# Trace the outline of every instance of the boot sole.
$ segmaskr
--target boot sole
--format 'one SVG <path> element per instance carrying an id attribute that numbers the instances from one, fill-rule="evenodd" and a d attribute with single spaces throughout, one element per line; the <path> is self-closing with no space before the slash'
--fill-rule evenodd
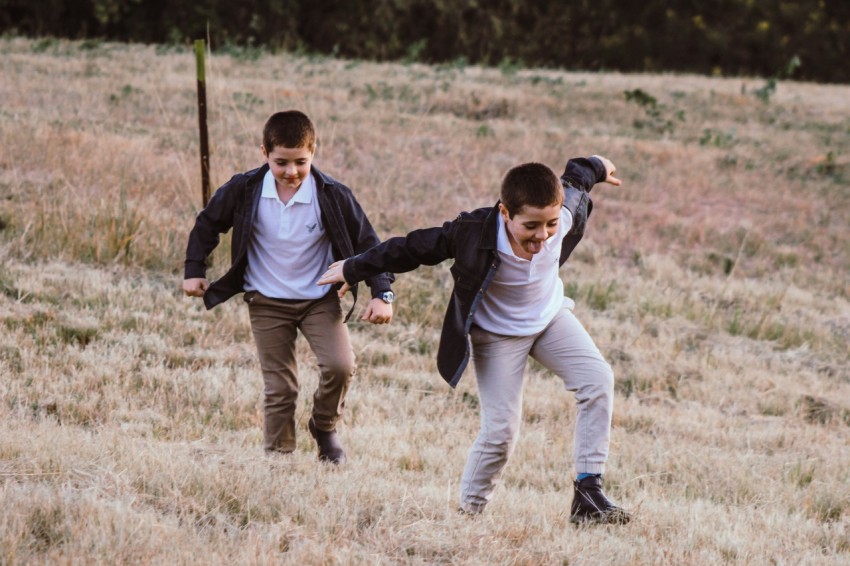
<path id="1" fill-rule="evenodd" d="M 589 515 L 574 515 L 570 517 L 569 522 L 575 525 L 581 525 L 586 524 L 590 525 L 603 524 L 610 524 L 623 525 L 629 523 L 631 519 L 630 515 L 621 510 L 617 510 L 603 513 L 602 512 Z"/>

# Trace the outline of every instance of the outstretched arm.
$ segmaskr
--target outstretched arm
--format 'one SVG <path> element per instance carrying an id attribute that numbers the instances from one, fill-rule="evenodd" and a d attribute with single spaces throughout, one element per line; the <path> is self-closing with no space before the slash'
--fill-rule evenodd
<path id="1" fill-rule="evenodd" d="M 456 221 L 447 222 L 441 227 L 416 230 L 403 237 L 394 237 L 360 254 L 342 261 L 334 262 L 318 281 L 319 285 L 340 283 L 344 284 L 338 291 L 341 296 L 350 289 L 351 285 L 382 272 L 401 273 L 411 271 L 422 265 L 435 265 L 454 256 L 454 237 Z"/>
<path id="2" fill-rule="evenodd" d="M 594 155 L 589 158 L 570 159 L 561 180 L 564 187 L 564 206 L 570 213 L 572 217 L 572 226 L 568 234 L 563 241 L 559 260 L 562 265 L 569 257 L 583 236 L 593 206 L 589 193 L 596 183 L 604 182 L 618 187 L 623 183 L 616 175 L 616 167 L 609 159 L 599 155 Z"/>

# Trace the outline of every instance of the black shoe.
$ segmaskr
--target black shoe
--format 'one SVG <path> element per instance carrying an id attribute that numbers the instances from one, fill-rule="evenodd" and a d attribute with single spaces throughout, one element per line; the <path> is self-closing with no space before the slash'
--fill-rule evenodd
<path id="1" fill-rule="evenodd" d="M 311 418 L 308 426 L 310 433 L 317 442 L 319 453 L 319 460 L 335 464 L 339 464 L 345 461 L 346 457 L 344 450 L 339 441 L 336 431 L 321 431 L 316 428 L 313 418 Z"/>
<path id="2" fill-rule="evenodd" d="M 571 507 L 570 522 L 575 524 L 580 523 L 607 524 L 627 524 L 631 518 L 630 514 L 607 499 L 602 489 L 602 476 L 590 476 L 574 483 L 574 497 Z"/>

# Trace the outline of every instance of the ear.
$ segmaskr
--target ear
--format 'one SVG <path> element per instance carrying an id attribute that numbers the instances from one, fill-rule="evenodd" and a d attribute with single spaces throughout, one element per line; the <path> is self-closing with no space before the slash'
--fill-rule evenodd
<path id="1" fill-rule="evenodd" d="M 508 222 L 510 219 L 510 215 L 508 210 L 503 203 L 500 202 L 498 206 L 499 206 L 499 211 L 503 219 L 503 221 Z"/>
<path id="2" fill-rule="evenodd" d="M 264 145 L 261 144 L 261 149 L 264 159 L 268 160 L 269 159 L 269 155 Z"/>

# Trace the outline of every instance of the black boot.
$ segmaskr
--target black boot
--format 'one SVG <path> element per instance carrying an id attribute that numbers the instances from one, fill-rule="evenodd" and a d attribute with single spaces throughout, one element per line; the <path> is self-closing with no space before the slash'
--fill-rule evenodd
<path id="1" fill-rule="evenodd" d="M 627 524 L 631 518 L 630 514 L 607 499 L 602 489 L 602 476 L 590 476 L 574 483 L 574 497 L 571 508 L 570 523 L 620 524 Z"/>
<path id="2" fill-rule="evenodd" d="M 313 418 L 311 418 L 308 427 L 311 434 L 318 444 L 319 456 L 319 461 L 329 462 L 335 464 L 339 464 L 345 461 L 346 456 L 343 448 L 338 438 L 336 431 L 323 431 L 316 428 Z"/>

